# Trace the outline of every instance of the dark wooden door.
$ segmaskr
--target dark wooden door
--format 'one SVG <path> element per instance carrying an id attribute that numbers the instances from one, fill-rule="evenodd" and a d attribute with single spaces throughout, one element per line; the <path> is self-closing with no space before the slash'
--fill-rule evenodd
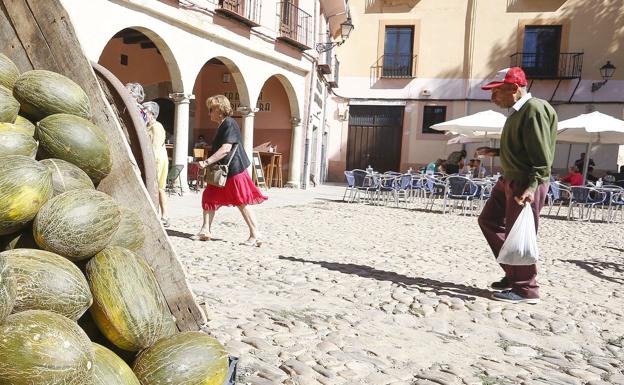
<path id="1" fill-rule="evenodd" d="M 400 164 L 403 111 L 404 107 L 400 106 L 349 106 L 349 127 L 347 147 L 347 169 L 365 169 L 370 165 L 376 171 L 399 171 Z"/>

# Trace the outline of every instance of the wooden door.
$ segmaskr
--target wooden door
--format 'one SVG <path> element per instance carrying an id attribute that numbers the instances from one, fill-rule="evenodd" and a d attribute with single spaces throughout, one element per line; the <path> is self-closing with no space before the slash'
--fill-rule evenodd
<path id="1" fill-rule="evenodd" d="M 370 165 L 376 171 L 399 171 L 400 165 L 402 127 L 404 106 L 350 106 L 349 111 L 350 116 L 347 149 L 347 170 L 358 169 L 365 169 Z"/>

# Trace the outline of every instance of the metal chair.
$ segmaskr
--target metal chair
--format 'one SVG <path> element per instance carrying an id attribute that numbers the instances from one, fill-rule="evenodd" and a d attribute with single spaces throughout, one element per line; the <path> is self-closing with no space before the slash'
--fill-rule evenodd
<path id="1" fill-rule="evenodd" d="M 446 180 L 444 199 L 443 213 L 446 213 L 447 200 L 453 201 L 453 203 L 451 211 L 455 209 L 457 203 L 462 202 L 462 214 L 466 214 L 467 205 L 470 204 L 470 214 L 473 215 L 472 204 L 473 200 L 477 197 L 479 190 L 478 186 L 469 178 L 462 176 L 449 176 Z"/>
<path id="2" fill-rule="evenodd" d="M 425 181 L 423 193 L 424 195 L 424 199 L 429 201 L 425 201 L 425 211 L 429 205 L 431 206 L 429 210 L 432 211 L 436 199 L 443 199 L 445 195 L 446 189 L 446 184 L 443 179 L 439 179 L 434 176 L 425 173 Z"/>
<path id="3" fill-rule="evenodd" d="M 176 188 L 178 190 L 177 194 L 181 196 L 183 195 L 183 191 L 181 179 L 180 175 L 183 169 L 184 169 L 184 165 L 172 165 L 169 170 L 167 176 L 166 182 L 166 186 L 165 190 L 169 196 L 176 193 Z"/>
<path id="4" fill-rule="evenodd" d="M 558 205 L 556 216 L 559 216 L 560 209 L 564 204 L 569 205 L 572 195 L 569 186 L 566 185 L 560 182 L 555 181 L 555 182 L 550 183 L 549 190 L 547 197 L 547 203 L 549 207 L 548 214 L 550 216 L 552 209 L 555 204 L 559 204 Z"/>
<path id="5" fill-rule="evenodd" d="M 573 209 L 577 208 L 579 213 L 578 220 L 583 220 L 591 221 L 592 211 L 594 215 L 594 221 L 596 218 L 596 206 L 601 205 L 605 202 L 606 196 L 607 194 L 594 188 L 582 186 L 572 186 L 570 189 L 572 196 L 569 203 L 568 220 L 572 218 Z"/>
<path id="6" fill-rule="evenodd" d="M 346 179 L 347 185 L 347 186 L 343 195 L 343 200 L 344 202 L 348 191 L 349 195 L 349 201 L 351 201 L 351 197 L 354 193 L 355 179 L 353 175 L 353 171 L 349 171 L 345 170 L 344 173 Z"/>

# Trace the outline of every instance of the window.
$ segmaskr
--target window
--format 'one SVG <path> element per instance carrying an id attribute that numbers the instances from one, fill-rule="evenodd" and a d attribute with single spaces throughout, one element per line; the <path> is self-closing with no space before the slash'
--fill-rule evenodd
<path id="1" fill-rule="evenodd" d="M 556 25 L 552 26 L 525 26 L 522 66 L 528 76 L 537 77 L 552 77 L 557 75 L 559 62 L 561 35 L 561 25 Z"/>
<path id="2" fill-rule="evenodd" d="M 388 26 L 385 30 L 385 38 L 382 76 L 387 77 L 413 77 L 413 44 L 414 26 L 404 26 L 400 27 L 394 26 Z"/>
<path id="3" fill-rule="evenodd" d="M 431 126 L 438 123 L 444 122 L 446 119 L 446 106 L 424 106 L 422 132 L 429 134 L 444 134 L 444 131 L 440 131 L 432 129 Z"/>

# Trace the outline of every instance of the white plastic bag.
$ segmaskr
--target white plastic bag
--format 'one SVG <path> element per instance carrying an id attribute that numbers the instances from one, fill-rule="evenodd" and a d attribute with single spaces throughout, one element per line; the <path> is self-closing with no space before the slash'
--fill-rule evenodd
<path id="1" fill-rule="evenodd" d="M 515 222 L 499 253 L 497 262 L 510 265 L 530 265 L 535 264 L 538 260 L 539 254 L 533 212 L 530 204 L 526 204 Z"/>

